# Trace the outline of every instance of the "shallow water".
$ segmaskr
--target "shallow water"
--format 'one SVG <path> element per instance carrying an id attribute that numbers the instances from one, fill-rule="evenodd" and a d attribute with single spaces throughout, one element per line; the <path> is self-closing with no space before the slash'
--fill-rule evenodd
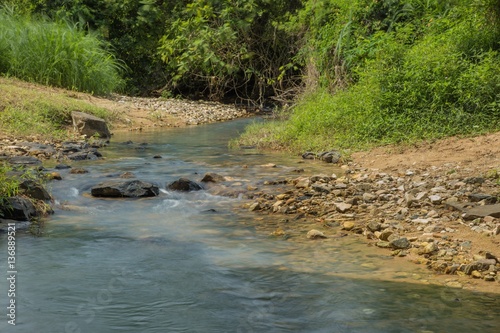
<path id="1" fill-rule="evenodd" d="M 214 196 L 204 191 L 184 194 L 164 191 L 156 198 L 115 200 L 91 198 L 88 194 L 91 187 L 101 181 L 111 179 L 126 171 L 133 172 L 139 179 L 158 183 L 163 189 L 165 184 L 182 176 L 198 181 L 205 172 L 214 172 L 231 177 L 243 185 L 254 184 L 261 187 L 263 180 L 297 176 L 292 169 L 303 168 L 308 170 L 326 166 L 312 163 L 299 163 L 301 159 L 251 150 L 231 151 L 226 148 L 227 141 L 241 131 L 247 120 L 158 132 L 124 133 L 115 136 L 110 147 L 102 150 L 107 160 L 81 164 L 91 172 L 82 176 L 62 172 L 65 181 L 51 183 L 51 189 L 58 202 L 70 210 L 57 209 L 56 214 L 47 221 L 40 236 L 17 232 L 16 327 L 7 323 L 7 279 L 0 279 L 0 290 L 4 315 L 0 323 L 0 332 L 330 332 L 497 332 L 500 325 L 500 302 L 497 296 L 423 284 L 426 272 L 410 265 L 398 267 L 402 263 L 352 237 L 313 241 L 297 238 L 285 240 L 269 237 L 269 231 L 279 224 L 279 217 L 257 215 L 241 209 L 243 199 Z M 7 262 L 7 237 L 2 233 L 0 240 L 0 261 Z M 277 163 L 277 168 L 260 166 L 268 163 Z"/>

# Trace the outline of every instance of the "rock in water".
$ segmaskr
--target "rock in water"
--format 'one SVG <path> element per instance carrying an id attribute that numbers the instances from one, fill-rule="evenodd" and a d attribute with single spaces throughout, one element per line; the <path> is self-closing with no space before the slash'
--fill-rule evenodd
<path id="1" fill-rule="evenodd" d="M 324 233 L 315 229 L 313 229 L 309 231 L 306 236 L 309 239 L 315 239 L 326 238 L 328 237 L 324 235 Z"/>
<path id="2" fill-rule="evenodd" d="M 26 180 L 25 180 L 19 184 L 19 188 L 28 196 L 34 199 L 42 200 L 44 201 L 48 201 L 53 200 L 51 196 L 47 191 L 40 183 L 30 179 Z"/>
<path id="3" fill-rule="evenodd" d="M 91 137 L 97 134 L 101 138 L 110 138 L 111 136 L 110 132 L 104 119 L 88 114 L 81 112 L 76 112 L 72 112 L 73 127 L 81 134 L 86 136 Z"/>
<path id="4" fill-rule="evenodd" d="M 29 221 L 33 217 L 37 216 L 37 212 L 35 207 L 29 199 L 21 197 L 10 197 L 5 199 L 0 206 L 0 217 L 7 219 L 15 220 L 20 221 Z"/>
<path id="5" fill-rule="evenodd" d="M 216 173 L 206 173 L 201 181 L 204 182 L 221 182 L 226 180 L 225 177 L 222 176 Z"/>
<path id="6" fill-rule="evenodd" d="M 198 184 L 186 178 L 181 178 L 171 183 L 166 186 L 169 190 L 186 192 L 202 190 L 202 187 Z"/>
<path id="7" fill-rule="evenodd" d="M 159 195 L 159 189 L 156 185 L 138 180 L 133 180 L 131 181 L 109 181 L 101 183 L 91 189 L 91 195 L 95 197 L 150 197 Z"/>

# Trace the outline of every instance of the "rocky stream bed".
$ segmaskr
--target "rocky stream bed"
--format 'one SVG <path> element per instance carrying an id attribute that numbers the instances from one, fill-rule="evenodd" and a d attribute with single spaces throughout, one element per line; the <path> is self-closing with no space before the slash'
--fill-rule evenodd
<path id="1" fill-rule="evenodd" d="M 284 175 L 278 179 L 257 180 L 235 192 L 230 175 L 209 174 L 197 181 L 185 180 L 188 184 L 171 190 L 206 190 L 216 195 L 237 196 L 247 199 L 243 208 L 254 212 L 258 216 L 283 216 L 270 235 L 277 238 L 302 237 L 315 241 L 333 237 L 359 237 L 365 239 L 368 245 L 386 249 L 393 256 L 406 258 L 418 264 L 426 265 L 430 270 L 440 274 L 465 277 L 490 283 L 498 290 L 500 283 L 499 237 L 500 227 L 499 178 L 494 175 L 465 175 L 453 168 L 430 167 L 398 170 L 392 173 L 363 167 L 353 161 L 339 166 L 341 171 L 336 174 L 328 173 L 310 174 L 299 168 L 292 170 L 295 176 Z M 22 173 L 27 168 L 34 170 L 46 180 L 53 181 L 63 180 L 58 170 L 70 168 L 72 173 L 86 173 L 85 169 L 70 165 L 81 160 L 96 160 L 102 157 L 99 149 L 107 144 L 106 140 L 80 140 L 60 142 L 40 141 L 35 138 L 24 138 L 2 137 L 0 141 L 0 161 L 6 161 L 14 168 L 13 175 Z M 21 198 L 32 197 L 19 203 L 10 202 L 20 207 L 20 216 L 3 215 L 5 219 L 28 220 L 38 215 L 35 205 L 26 210 L 30 200 L 45 203 L 44 210 L 50 212 L 52 198 L 42 190 L 43 194 L 33 194 L 34 183 L 24 184 Z M 144 184 L 137 180 L 124 182 L 108 184 L 100 188 L 96 183 L 95 196 L 105 196 L 111 192 L 111 197 L 138 196 L 138 192 L 161 196 L 157 188 L 144 191 Z M 189 112 L 182 115 L 188 124 L 197 124 L 240 117 L 244 115 L 223 109 L 212 109 L 202 118 L 197 118 Z M 302 163 L 323 163 L 326 170 L 330 170 L 332 163 L 340 163 L 339 154 L 335 152 L 320 155 L 304 154 Z M 446 283 L 452 287 L 462 287 L 464 283 L 451 279 Z M 132 195 L 123 195 L 120 188 L 132 187 Z M 162 108 L 161 104 L 148 106 L 157 111 Z M 43 161 L 51 161 L 49 167 L 45 167 Z M 126 175 L 120 178 L 134 178 L 134 175 Z M 275 164 L 265 166 L 281 168 Z"/>

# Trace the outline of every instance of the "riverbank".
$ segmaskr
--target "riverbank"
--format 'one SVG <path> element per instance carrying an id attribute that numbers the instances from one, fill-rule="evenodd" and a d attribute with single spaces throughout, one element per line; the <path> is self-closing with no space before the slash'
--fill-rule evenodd
<path id="1" fill-rule="evenodd" d="M 287 179 L 285 187 L 279 189 L 271 182 L 255 193 L 253 201 L 246 206 L 257 214 L 283 216 L 282 221 L 271 234 L 278 237 L 297 236 L 317 240 L 341 237 L 357 237 L 365 240 L 368 246 L 383 248 L 398 260 L 407 260 L 427 267 L 436 274 L 435 279 L 446 286 L 493 292 L 500 292 L 500 265 L 498 259 L 500 247 L 500 206 L 496 204 L 499 191 L 498 147 L 499 133 L 472 138 L 452 138 L 416 146 L 399 146 L 383 147 L 352 154 L 349 161 L 335 170 L 335 166 L 319 161 L 302 160 L 304 173 L 296 177 Z M 324 163 L 323 174 L 307 174 L 308 165 Z"/>

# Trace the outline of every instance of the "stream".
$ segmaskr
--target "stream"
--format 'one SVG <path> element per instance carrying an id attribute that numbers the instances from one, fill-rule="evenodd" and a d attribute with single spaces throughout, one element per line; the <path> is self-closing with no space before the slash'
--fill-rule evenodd
<path id="1" fill-rule="evenodd" d="M 284 239 L 269 236 L 283 216 L 260 215 L 242 207 L 246 201 L 240 197 L 217 196 L 205 191 L 178 193 L 166 191 L 165 184 L 184 176 L 198 182 L 208 171 L 231 177 L 235 188 L 262 187 L 264 181 L 296 176 L 296 168 L 333 173 L 341 171 L 315 161 L 304 163 L 298 158 L 276 153 L 264 153 L 253 149 L 229 150 L 226 142 L 239 134 L 250 119 L 236 121 L 161 131 L 116 133 L 109 147 L 100 150 L 106 159 L 72 164 L 89 170 L 87 174 L 72 174 L 62 169 L 63 181 L 50 183 L 49 188 L 58 203 L 55 214 L 45 221 L 40 236 L 18 230 L 16 237 L 16 326 L 8 324 L 7 234 L 0 234 L 0 258 L 4 272 L 0 284 L 2 315 L 0 332 L 50 333 L 59 332 L 204 332 L 455 332 L 498 332 L 500 325 L 500 300 L 498 295 L 474 292 L 424 283 L 428 272 L 420 266 L 395 260 L 384 250 L 367 247 L 366 242 L 354 237 L 312 241 L 303 236 Z M 131 172 L 140 180 L 157 183 L 163 189 L 158 197 L 139 199 L 104 199 L 90 197 L 90 188 L 101 181 L 117 178 L 122 172 Z"/>

